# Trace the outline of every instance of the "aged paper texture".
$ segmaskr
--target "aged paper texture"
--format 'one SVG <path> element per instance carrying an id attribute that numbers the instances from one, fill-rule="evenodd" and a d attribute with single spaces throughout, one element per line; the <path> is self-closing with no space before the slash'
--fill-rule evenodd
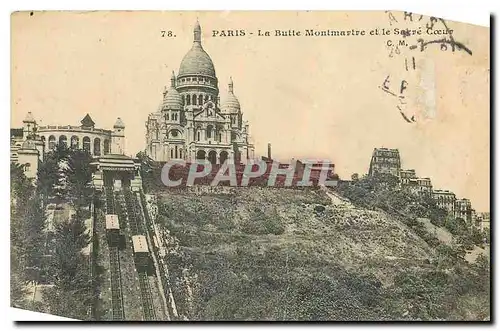
<path id="1" fill-rule="evenodd" d="M 54 12 L 14 12 L 11 17 L 11 306 L 82 320 L 103 321 L 431 321 L 490 321 L 490 29 L 402 11 L 286 11 Z"/>

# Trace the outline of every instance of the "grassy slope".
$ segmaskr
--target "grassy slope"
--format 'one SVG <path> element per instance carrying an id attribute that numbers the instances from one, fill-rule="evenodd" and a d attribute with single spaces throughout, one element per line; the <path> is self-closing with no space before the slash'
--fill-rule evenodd
<path id="1" fill-rule="evenodd" d="M 379 212 L 355 208 L 351 205 L 336 203 L 319 191 L 278 189 L 245 188 L 226 194 L 211 194 L 197 195 L 186 192 L 161 192 L 159 207 L 160 216 L 159 223 L 164 225 L 179 242 L 179 258 L 171 261 L 173 276 L 182 274 L 182 269 L 189 269 L 195 280 L 192 285 L 195 305 L 189 310 L 185 304 L 184 312 L 190 319 L 289 320 L 357 320 L 404 319 L 408 314 L 407 308 L 396 301 L 386 301 L 391 295 L 385 292 L 393 282 L 395 276 L 402 271 L 413 273 L 432 270 L 434 266 L 430 263 L 435 257 L 435 251 L 403 224 Z M 176 299 L 181 308 L 184 294 L 179 284 Z M 319 204 L 326 208 L 320 213 L 314 211 Z"/>

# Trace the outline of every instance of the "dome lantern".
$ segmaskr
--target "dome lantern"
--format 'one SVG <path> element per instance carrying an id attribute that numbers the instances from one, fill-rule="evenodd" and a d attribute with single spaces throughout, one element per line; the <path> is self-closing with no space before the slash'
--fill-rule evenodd
<path id="1" fill-rule="evenodd" d="M 188 52 L 184 57 L 181 62 L 180 69 L 179 67 L 178 77 L 194 75 L 199 75 L 211 77 L 216 78 L 216 75 L 214 65 L 209 55 L 205 51 L 202 46 L 201 39 L 201 28 L 199 22 L 197 21 L 194 27 L 193 32 L 194 36 L 192 48 Z"/>
<path id="2" fill-rule="evenodd" d="M 198 18 L 195 24 L 195 26 L 193 30 L 194 36 L 194 42 L 197 43 L 197 42 L 201 43 L 201 27 L 199 23 Z"/>

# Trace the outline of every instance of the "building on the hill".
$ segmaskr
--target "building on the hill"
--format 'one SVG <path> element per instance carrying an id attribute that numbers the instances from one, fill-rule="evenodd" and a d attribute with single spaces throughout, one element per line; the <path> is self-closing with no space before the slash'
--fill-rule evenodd
<path id="1" fill-rule="evenodd" d="M 455 202 L 455 210 L 454 217 L 457 218 L 461 218 L 467 222 L 472 222 L 472 210 L 471 201 L 468 199 L 465 198 L 461 199 L 457 199 Z"/>
<path id="2" fill-rule="evenodd" d="M 38 164 L 41 153 L 37 148 L 35 140 L 28 139 L 23 142 L 22 143 L 21 147 L 17 149 L 15 158 L 15 162 L 22 165 L 25 174 L 27 178 L 32 179 L 37 179 L 37 174 Z"/>
<path id="3" fill-rule="evenodd" d="M 232 160 L 240 162 L 250 158 L 254 158 L 254 147 L 250 140 L 248 123 L 244 121 L 240 103 L 234 93 L 234 84 L 230 78 L 227 97 L 224 102 L 220 103 L 218 81 L 213 62 L 202 46 L 200 24 L 196 22 L 192 47 L 182 59 L 177 76 L 172 72 L 170 86 L 163 94 L 163 99 L 156 112 L 149 114 L 146 124 L 146 154 L 156 161 L 167 161 L 173 159 L 181 159 L 191 162 L 198 159 L 207 159 L 213 164 L 221 164 L 226 160 Z"/>
<path id="4" fill-rule="evenodd" d="M 368 175 L 372 176 L 378 173 L 390 174 L 394 176 L 399 177 L 401 166 L 400 154 L 398 149 L 379 148 L 375 148 L 372 154 Z"/>
<path id="5" fill-rule="evenodd" d="M 430 178 L 422 178 L 414 176 L 412 177 L 400 177 L 400 181 L 401 189 L 408 191 L 414 194 L 419 196 L 423 196 L 432 197 L 432 183 Z"/>
<path id="6" fill-rule="evenodd" d="M 93 168 L 93 184 L 96 189 L 101 190 L 105 187 L 113 187 L 114 190 L 120 190 L 124 187 L 129 187 L 134 191 L 139 191 L 142 187 L 142 179 L 140 173 L 141 162 L 125 155 L 115 154 L 108 154 L 95 158 L 91 165 Z"/>
<path id="7" fill-rule="evenodd" d="M 482 213 L 477 213 L 477 214 L 475 218 L 475 224 L 476 228 L 480 230 L 480 231 L 484 231 L 488 229 L 490 229 L 490 213 L 488 212 L 480 212 Z"/>
<path id="8" fill-rule="evenodd" d="M 416 179 L 417 181 L 417 191 L 416 193 L 421 196 L 433 197 L 432 196 L 433 189 L 431 179 L 427 177 L 421 178 L 420 177 Z"/>
<path id="9" fill-rule="evenodd" d="M 433 197 L 440 208 L 447 210 L 448 214 L 453 215 L 455 214 L 455 209 L 456 195 L 452 192 L 448 190 L 434 190 L 433 193 Z"/>
<path id="10" fill-rule="evenodd" d="M 141 186 L 141 180 L 139 172 L 139 162 L 125 155 L 125 126 L 121 118 L 117 119 L 112 130 L 97 128 L 89 113 L 82 119 L 79 126 L 65 125 L 55 125 L 39 126 L 30 111 L 23 121 L 23 128 L 17 128 L 11 129 L 11 162 L 18 163 L 24 167 L 25 173 L 28 178 L 36 178 L 39 161 L 42 161 L 45 154 L 55 149 L 57 145 L 63 145 L 69 148 L 87 150 L 94 159 L 92 164 L 94 168 L 93 179 L 94 185 L 99 188 L 106 184 L 112 185 L 113 180 L 117 186 L 126 185 L 136 188 Z"/>
<path id="11" fill-rule="evenodd" d="M 417 178 L 416 173 L 417 172 L 413 169 L 409 169 L 405 170 L 401 169 L 399 173 L 400 182 L 401 186 L 404 186 L 409 184 L 411 179 L 413 179 Z"/>

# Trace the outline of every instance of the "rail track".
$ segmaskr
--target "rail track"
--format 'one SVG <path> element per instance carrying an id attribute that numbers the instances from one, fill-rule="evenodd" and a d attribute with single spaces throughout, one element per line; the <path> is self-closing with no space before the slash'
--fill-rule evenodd
<path id="1" fill-rule="evenodd" d="M 121 279 L 120 261 L 119 254 L 119 248 L 115 246 L 113 247 L 109 247 L 110 278 L 111 286 L 112 315 L 112 320 L 124 320 L 125 318 L 123 300 L 122 286 Z M 114 199 L 113 192 L 112 188 L 107 187 L 105 191 L 106 193 L 106 214 L 115 214 L 116 207 L 116 203 Z"/>
<path id="2" fill-rule="evenodd" d="M 124 188 L 123 191 L 125 201 L 131 235 L 145 235 L 142 225 L 142 219 L 140 209 L 139 211 L 140 206 L 134 193 L 129 190 Z M 151 288 L 148 277 L 147 272 L 137 270 L 141 295 L 144 318 L 146 320 L 156 320 L 156 315 L 154 307 Z"/>
<path id="3" fill-rule="evenodd" d="M 152 294 L 147 273 L 145 272 L 138 272 L 141 295 L 142 300 L 143 304 L 143 311 L 145 320 L 156 320 L 156 314 L 154 308 Z"/>
<path id="4" fill-rule="evenodd" d="M 120 268 L 119 257 L 119 252 L 118 247 L 109 247 L 110 267 L 111 290 L 112 308 L 112 320 L 124 320 L 123 298 L 122 289 Z"/>
<path id="5" fill-rule="evenodd" d="M 129 190 L 124 189 L 123 192 L 126 204 L 126 208 L 128 216 L 129 224 L 131 232 L 131 235 L 139 235 L 139 228 L 137 222 L 137 218 L 138 214 L 137 210 L 136 205 L 133 200 L 133 193 Z"/>

